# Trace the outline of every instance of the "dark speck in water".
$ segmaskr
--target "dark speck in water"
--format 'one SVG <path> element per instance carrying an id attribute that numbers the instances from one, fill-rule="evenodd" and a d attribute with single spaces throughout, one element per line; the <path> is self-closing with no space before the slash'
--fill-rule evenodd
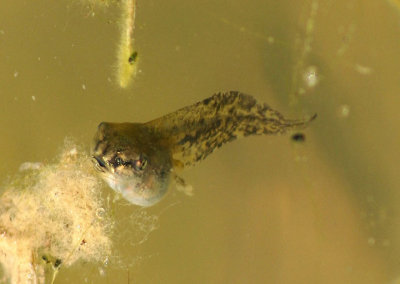
<path id="1" fill-rule="evenodd" d="M 296 142 L 304 142 L 305 140 L 305 135 L 302 133 L 296 133 L 292 135 L 291 139 Z"/>

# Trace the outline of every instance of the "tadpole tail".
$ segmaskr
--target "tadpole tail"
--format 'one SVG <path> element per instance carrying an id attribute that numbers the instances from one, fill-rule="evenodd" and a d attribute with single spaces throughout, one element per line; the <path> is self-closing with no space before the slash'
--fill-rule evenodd
<path id="1" fill-rule="evenodd" d="M 172 152 L 174 158 L 179 160 L 186 166 L 190 166 L 204 159 L 216 149 L 229 142 L 241 137 L 266 134 L 268 135 L 279 134 L 283 134 L 292 130 L 298 130 L 307 127 L 310 122 L 316 118 L 314 114 L 310 119 L 302 120 L 289 120 L 284 118 L 279 112 L 274 110 L 267 105 L 258 103 L 254 97 L 235 91 L 231 91 L 226 93 L 218 93 L 204 100 L 147 123 L 147 125 L 155 128 L 164 133 L 173 145 Z"/>
<path id="2" fill-rule="evenodd" d="M 290 120 L 286 119 L 281 115 L 277 112 L 271 109 L 268 109 L 267 112 L 276 112 L 275 118 L 266 118 L 262 120 L 263 128 L 263 134 L 267 135 L 280 134 L 284 134 L 289 132 L 301 130 L 307 127 L 311 122 L 317 118 L 317 114 L 315 114 L 311 117 L 307 119 L 294 120 Z M 244 137 L 250 134 L 245 133 Z M 278 119 L 277 116 L 281 116 Z"/>

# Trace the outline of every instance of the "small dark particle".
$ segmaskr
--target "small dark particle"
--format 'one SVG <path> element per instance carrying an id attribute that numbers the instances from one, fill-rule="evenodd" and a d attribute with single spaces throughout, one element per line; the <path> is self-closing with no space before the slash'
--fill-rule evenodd
<path id="1" fill-rule="evenodd" d="M 85 239 L 82 240 L 80 245 L 85 245 L 87 243 Z"/>
<path id="2" fill-rule="evenodd" d="M 304 142 L 305 140 L 305 135 L 302 133 L 296 133 L 292 135 L 291 139 L 296 142 Z"/>
<path id="3" fill-rule="evenodd" d="M 50 262 L 47 257 L 48 256 L 43 255 L 42 258 L 46 263 L 49 263 Z"/>
<path id="4" fill-rule="evenodd" d="M 55 263 L 54 264 L 54 268 L 57 268 L 61 265 L 62 261 L 61 259 L 56 259 Z"/>
<path id="5" fill-rule="evenodd" d="M 128 60 L 129 63 L 132 64 L 135 62 L 138 55 L 138 54 L 135 50 L 130 56 Z"/>

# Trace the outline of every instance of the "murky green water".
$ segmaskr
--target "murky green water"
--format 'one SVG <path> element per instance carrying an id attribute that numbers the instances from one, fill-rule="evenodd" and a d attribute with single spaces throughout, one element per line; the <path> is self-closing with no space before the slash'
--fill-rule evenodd
<path id="1" fill-rule="evenodd" d="M 139 73 L 129 90 L 121 90 L 114 82 L 116 48 L 119 36 L 117 24 L 119 12 L 117 8 L 91 10 L 83 4 L 69 1 L 19 1 L 3 0 L 0 11 L 0 173 L 1 181 L 15 173 L 21 163 L 28 161 L 51 162 L 59 152 L 66 136 L 72 136 L 88 147 L 99 121 L 147 121 L 203 99 L 218 91 L 239 90 L 254 96 L 293 118 L 317 112 L 319 117 L 306 132 L 306 143 L 298 145 L 290 141 L 290 137 L 251 137 L 225 146 L 197 167 L 184 172 L 185 179 L 194 186 L 195 196 L 189 197 L 173 190 L 159 205 L 144 210 L 120 201 L 114 205 L 115 217 L 119 220 L 113 261 L 106 267 L 96 264 L 81 264 L 60 271 L 55 283 L 388 283 L 400 277 L 400 216 L 399 141 L 400 67 L 400 9 L 387 1 L 200 1 L 137 1 L 135 41 L 139 54 Z M 303 77 L 306 70 L 317 70 L 318 84 L 312 88 L 306 87 Z"/>

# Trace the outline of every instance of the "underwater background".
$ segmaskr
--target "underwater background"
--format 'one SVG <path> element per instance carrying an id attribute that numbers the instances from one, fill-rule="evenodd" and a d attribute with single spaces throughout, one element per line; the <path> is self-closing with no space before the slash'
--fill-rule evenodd
<path id="1" fill-rule="evenodd" d="M 219 91 L 237 90 L 252 95 L 290 118 L 299 118 L 317 113 L 319 117 L 304 131 L 305 141 L 297 144 L 288 136 L 249 137 L 226 145 L 197 166 L 183 172 L 184 179 L 194 187 L 194 197 L 189 197 L 171 188 L 166 198 L 154 207 L 143 209 L 119 200 L 112 207 L 112 214 L 117 220 L 112 260 L 106 263 L 79 263 L 58 272 L 55 283 L 400 283 L 400 182 L 399 173 L 400 111 L 400 3 L 396 1 L 325 0 L 295 1 L 181 1 L 136 1 L 135 48 L 138 52 L 137 74 L 127 89 L 120 88 L 115 79 L 120 16 L 118 1 L 107 8 L 86 2 L 40 0 L 36 1 L 3 0 L 0 9 L 0 181 L 10 180 L 23 162 L 51 162 L 59 153 L 66 137 L 72 137 L 88 150 L 97 126 L 102 121 L 125 122 L 145 122 L 201 100 Z M 113 192 L 104 184 L 104 194 L 113 197 Z"/>

